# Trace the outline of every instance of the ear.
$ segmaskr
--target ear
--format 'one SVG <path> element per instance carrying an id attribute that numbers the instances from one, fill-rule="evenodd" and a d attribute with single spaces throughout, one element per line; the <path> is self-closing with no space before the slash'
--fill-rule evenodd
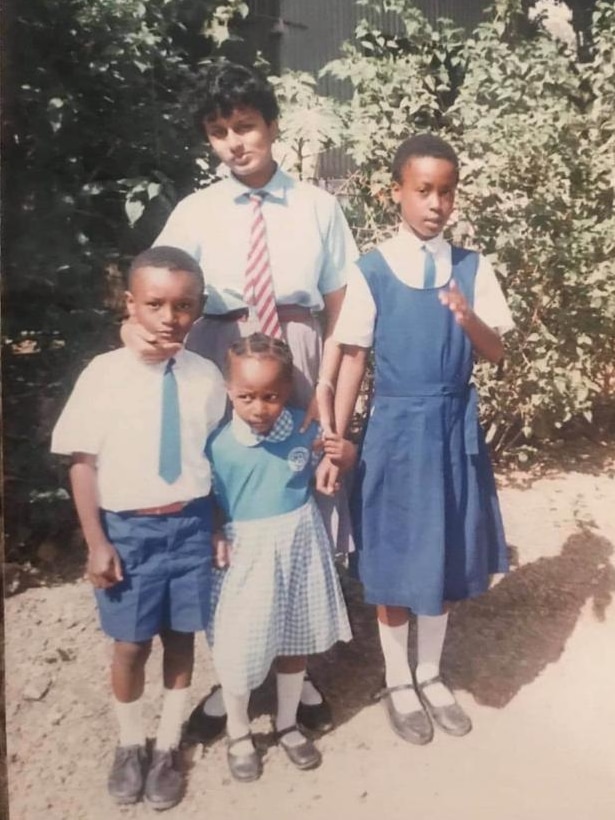
<path id="1" fill-rule="evenodd" d="M 399 205 L 401 201 L 401 187 L 398 182 L 394 181 L 391 187 L 391 198 L 395 204 Z"/>
<path id="2" fill-rule="evenodd" d="M 135 315 L 135 301 L 133 296 L 130 291 L 125 291 L 125 297 L 126 307 L 128 314 L 133 319 Z"/>
<path id="3" fill-rule="evenodd" d="M 272 121 L 269 125 L 269 133 L 272 143 L 278 138 L 279 134 L 279 123 L 277 119 Z"/>

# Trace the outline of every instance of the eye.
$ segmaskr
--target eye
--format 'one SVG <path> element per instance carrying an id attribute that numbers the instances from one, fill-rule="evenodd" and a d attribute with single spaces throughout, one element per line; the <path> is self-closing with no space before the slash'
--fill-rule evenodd
<path id="1" fill-rule="evenodd" d="M 159 300 L 148 300 L 146 303 L 149 308 L 155 309 L 159 308 L 161 304 Z"/>
<path id="2" fill-rule="evenodd" d="M 279 394 L 275 393 L 267 393 L 264 398 L 268 402 L 274 402 L 278 401 L 279 397 Z"/>
<path id="3" fill-rule="evenodd" d="M 186 312 L 191 310 L 194 307 L 193 302 L 189 301 L 183 301 L 185 302 L 178 303 L 176 307 L 177 310 Z"/>

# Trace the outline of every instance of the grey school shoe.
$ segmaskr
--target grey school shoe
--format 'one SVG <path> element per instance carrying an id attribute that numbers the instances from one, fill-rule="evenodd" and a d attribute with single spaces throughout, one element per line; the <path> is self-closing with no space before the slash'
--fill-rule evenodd
<path id="1" fill-rule="evenodd" d="M 376 700 L 381 700 L 391 726 L 394 732 L 405 741 L 420 745 L 425 745 L 433 739 L 433 726 L 428 714 L 422 707 L 409 713 L 399 712 L 394 706 L 391 694 L 396 691 L 415 688 L 412 683 L 389 687 L 384 687 L 374 696 Z"/>
<path id="2" fill-rule="evenodd" d="M 454 736 L 463 736 L 470 732 L 472 728 L 472 724 L 470 718 L 456 701 L 452 704 L 444 706 L 435 706 L 429 699 L 425 691 L 431 684 L 440 683 L 445 686 L 439 675 L 422 682 L 416 682 L 416 690 L 418 695 L 426 710 L 433 720 L 443 731 Z"/>
<path id="3" fill-rule="evenodd" d="M 250 782 L 259 778 L 262 773 L 262 763 L 260 754 L 254 745 L 251 733 L 248 733 L 240 737 L 232 739 L 227 737 L 227 760 L 230 772 L 234 779 L 241 782 Z M 252 750 L 244 754 L 234 754 L 231 750 L 234 746 L 243 741 L 252 741 Z"/>
<path id="4" fill-rule="evenodd" d="M 143 792 L 147 762 L 147 753 L 145 747 L 140 745 L 133 745 L 129 746 L 118 746 L 115 751 L 114 759 L 108 779 L 108 791 L 113 800 L 119 805 L 126 805 L 136 803 L 141 797 Z"/>
<path id="5" fill-rule="evenodd" d="M 144 797 L 147 804 L 155 810 L 164 810 L 173 807 L 182 800 L 184 789 L 184 779 L 181 767 L 180 755 L 177 749 L 162 750 L 154 749 L 151 763 L 145 784 Z"/>

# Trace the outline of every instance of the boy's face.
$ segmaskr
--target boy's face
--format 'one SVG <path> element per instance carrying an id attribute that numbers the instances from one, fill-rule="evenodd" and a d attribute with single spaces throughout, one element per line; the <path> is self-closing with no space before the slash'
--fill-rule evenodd
<path id="1" fill-rule="evenodd" d="M 426 240 L 437 236 L 442 230 L 449 218 L 454 206 L 457 177 L 456 169 L 449 160 L 432 157 L 411 157 L 402 168 L 402 183 L 393 183 L 392 196 L 395 203 L 400 205 L 401 214 L 404 221 L 413 232 L 421 239 Z"/>
<path id="2" fill-rule="evenodd" d="M 236 414 L 249 425 L 253 432 L 263 435 L 268 433 L 281 413 L 290 396 L 291 386 L 283 375 L 281 363 L 274 359 L 232 356 L 227 382 L 229 396 Z"/>
<path id="3" fill-rule="evenodd" d="M 186 271 L 147 266 L 139 269 L 133 273 L 130 291 L 126 291 L 126 302 L 129 315 L 136 320 L 161 343 L 182 342 L 194 322 L 201 314 L 204 301 L 201 282 L 194 275 Z"/>
<path id="4" fill-rule="evenodd" d="M 237 178 L 250 187 L 257 188 L 264 186 L 274 173 L 275 165 L 272 154 L 272 146 L 278 134 L 278 123 L 274 121 L 268 124 L 260 112 L 250 107 L 241 107 L 233 110 L 229 117 L 217 116 L 204 121 L 204 129 L 211 146 L 217 156 Z"/>

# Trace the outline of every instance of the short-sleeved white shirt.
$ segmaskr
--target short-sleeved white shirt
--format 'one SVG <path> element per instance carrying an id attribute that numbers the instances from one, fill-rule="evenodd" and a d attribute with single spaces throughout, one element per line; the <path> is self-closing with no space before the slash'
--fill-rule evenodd
<path id="1" fill-rule="evenodd" d="M 441 235 L 426 241 L 421 240 L 406 228 L 402 226 L 396 235 L 382 243 L 378 248 L 395 275 L 404 283 L 416 288 L 422 288 L 425 255 L 424 246 L 433 254 L 436 268 L 436 287 L 444 285 L 450 280 L 452 267 L 451 246 Z M 376 317 L 376 306 L 365 278 L 356 264 L 349 266 L 347 288 L 341 311 L 333 335 L 337 342 L 371 348 Z M 487 325 L 502 334 L 515 326 L 503 293 L 494 273 L 491 263 L 481 254 L 475 281 L 474 312 Z"/>
<path id="2" fill-rule="evenodd" d="M 51 449 L 54 453 L 70 455 L 79 452 L 96 455 L 99 504 L 102 508 L 116 512 L 160 506 L 209 495 L 211 487 L 211 469 L 203 450 L 208 436 L 219 423 L 225 411 L 226 395 L 222 374 L 213 363 L 185 349 L 177 353 L 174 369 L 178 387 L 180 414 L 182 471 L 175 483 L 169 484 L 158 475 L 162 403 L 162 380 L 166 364 L 144 364 L 126 347 L 94 358 L 81 374 L 53 432 Z"/>
<path id="3" fill-rule="evenodd" d="M 296 180 L 278 168 L 269 182 L 261 190 L 266 192 L 262 208 L 277 304 L 296 304 L 318 310 L 323 307 L 323 296 L 344 286 L 346 266 L 358 257 L 358 251 L 340 206 L 331 194 L 311 184 Z M 248 196 L 255 191 L 231 175 L 207 188 L 189 195 L 175 207 L 155 244 L 177 246 L 192 255 L 202 265 L 207 285 L 208 300 L 205 309 L 205 313 L 223 313 L 244 307 L 243 291 L 248 254 L 252 209 Z"/>

